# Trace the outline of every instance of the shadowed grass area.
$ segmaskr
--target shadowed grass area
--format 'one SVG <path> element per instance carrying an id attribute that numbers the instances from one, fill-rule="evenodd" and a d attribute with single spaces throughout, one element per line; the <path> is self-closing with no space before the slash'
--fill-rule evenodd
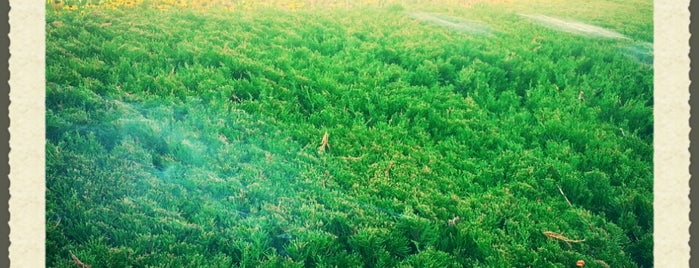
<path id="1" fill-rule="evenodd" d="M 47 211 L 47 264 L 52 267 L 74 267 L 77 262 L 99 267 L 568 267 L 580 260 L 602 267 L 652 267 L 652 139 L 652 68 L 618 52 L 629 41 L 583 38 L 532 24 L 517 15 L 520 2 L 435 7 L 390 3 L 339 8 L 296 8 L 265 6 L 237 9 L 158 8 L 143 6 L 116 9 L 90 8 L 47 11 Z M 477 21 L 493 31 L 492 35 L 474 35 L 410 18 L 410 12 L 427 12 L 460 21 Z M 640 21 L 631 31 L 616 30 L 639 38 L 653 31 Z M 605 21 L 616 22 L 629 18 L 609 16 Z M 562 11 L 550 6 L 551 14 Z"/>

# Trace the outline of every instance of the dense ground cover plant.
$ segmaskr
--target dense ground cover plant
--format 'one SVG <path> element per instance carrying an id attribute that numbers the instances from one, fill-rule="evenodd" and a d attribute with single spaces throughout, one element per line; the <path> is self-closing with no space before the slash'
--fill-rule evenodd
<path id="1" fill-rule="evenodd" d="M 518 4 L 489 4 L 426 6 L 417 11 L 436 12 L 489 26 L 490 35 L 469 34 L 415 19 L 407 14 L 420 3 L 375 5 L 339 9 L 289 8 L 286 3 L 241 9 L 174 7 L 162 9 L 135 0 L 133 7 L 107 8 L 88 6 L 47 10 L 47 212 L 47 263 L 53 267 L 72 267 L 76 260 L 98 267 L 228 267 L 232 266 L 337 267 L 549 267 L 572 266 L 579 258 L 597 267 L 652 267 L 652 68 L 618 52 L 633 41 L 586 38 L 539 27 L 516 15 L 527 10 Z M 597 19 L 629 36 L 645 41 L 653 30 L 646 18 L 608 15 Z M 589 11 L 578 14 L 577 20 L 594 17 Z"/>

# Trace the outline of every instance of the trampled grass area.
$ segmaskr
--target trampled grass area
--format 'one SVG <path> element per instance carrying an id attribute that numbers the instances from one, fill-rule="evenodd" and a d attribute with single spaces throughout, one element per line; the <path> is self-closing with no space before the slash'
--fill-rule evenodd
<path id="1" fill-rule="evenodd" d="M 133 6 L 60 8 L 47 8 L 47 212 L 47 264 L 51 267 L 75 267 L 76 263 L 107 267 L 574 267 L 580 259 L 589 267 L 652 267 L 653 68 L 620 51 L 652 40 L 652 16 L 647 15 L 650 4 L 639 0 L 637 13 L 596 12 L 572 4 L 563 10 L 559 1 L 548 10 L 539 4 L 536 13 L 594 23 L 627 35 L 631 39 L 608 39 L 579 36 L 538 25 L 517 14 L 532 12 L 523 2 L 463 5 L 421 6 L 417 3 L 313 8 L 266 7 L 224 8 L 158 7 L 135 1 Z M 481 24 L 489 34 L 476 34 L 459 28 Z M 432 14 L 444 23 L 418 19 L 410 13 Z"/>

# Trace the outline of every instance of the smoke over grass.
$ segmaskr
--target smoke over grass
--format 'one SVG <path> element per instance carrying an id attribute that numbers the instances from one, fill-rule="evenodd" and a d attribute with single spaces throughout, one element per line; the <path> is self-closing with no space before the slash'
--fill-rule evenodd
<path id="1" fill-rule="evenodd" d="M 536 14 L 537 15 L 529 14 L 520 14 L 520 16 L 530 19 L 547 27 L 576 34 L 597 37 L 620 39 L 627 39 L 629 38 L 617 32 L 608 29 L 572 20 L 567 20 Z"/>
<path id="2" fill-rule="evenodd" d="M 635 42 L 628 45 L 622 47 L 621 52 L 639 62 L 649 66 L 653 66 L 653 60 L 654 56 L 653 49 L 653 44 L 645 42 Z"/>
<path id="3" fill-rule="evenodd" d="M 543 15 L 520 14 L 520 16 L 527 18 L 539 24 L 552 29 L 569 33 L 591 37 L 617 39 L 621 40 L 619 51 L 640 63 L 652 67 L 653 61 L 653 50 L 652 43 L 635 41 L 628 37 L 620 33 L 611 30 L 577 21 L 560 19 Z"/>
<path id="4" fill-rule="evenodd" d="M 409 16 L 416 19 L 440 26 L 446 27 L 450 29 L 465 33 L 477 35 L 490 35 L 492 31 L 486 26 L 482 24 L 444 15 L 427 13 L 423 12 L 409 12 L 408 15 Z"/>

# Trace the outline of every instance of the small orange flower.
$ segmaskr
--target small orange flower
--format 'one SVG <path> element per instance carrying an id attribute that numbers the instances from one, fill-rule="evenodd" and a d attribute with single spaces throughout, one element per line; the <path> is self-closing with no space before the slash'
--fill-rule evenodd
<path id="1" fill-rule="evenodd" d="M 579 260 L 576 262 L 576 266 L 579 267 L 583 267 L 585 265 L 585 261 L 583 260 Z"/>

